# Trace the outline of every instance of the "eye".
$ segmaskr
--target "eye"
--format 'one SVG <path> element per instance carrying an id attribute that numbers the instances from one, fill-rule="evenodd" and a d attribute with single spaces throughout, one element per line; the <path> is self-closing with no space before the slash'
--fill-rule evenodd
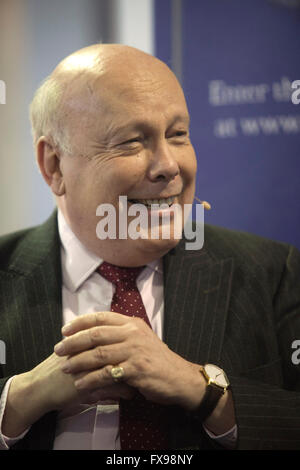
<path id="1" fill-rule="evenodd" d="M 141 142 L 141 138 L 137 136 L 138 137 L 135 137 L 124 142 L 123 141 L 121 145 L 125 145 L 135 143 L 139 143 Z"/>
<path id="2" fill-rule="evenodd" d="M 179 130 L 171 132 L 167 138 L 174 139 L 174 140 L 179 142 L 180 143 L 184 141 L 185 142 L 188 137 L 188 131 L 184 130 Z"/>
<path id="3" fill-rule="evenodd" d="M 177 137 L 187 136 L 187 132 L 185 131 L 177 131 L 174 136 Z"/>

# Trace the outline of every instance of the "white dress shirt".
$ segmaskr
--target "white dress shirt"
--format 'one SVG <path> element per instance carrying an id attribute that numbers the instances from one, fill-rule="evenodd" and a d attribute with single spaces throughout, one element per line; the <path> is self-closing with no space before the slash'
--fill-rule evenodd
<path id="1" fill-rule="evenodd" d="M 108 281 L 96 272 L 102 261 L 99 257 L 88 251 L 71 231 L 60 211 L 58 211 L 58 225 L 61 242 L 61 256 L 63 285 L 62 290 L 63 324 L 70 322 L 78 316 L 99 311 L 109 311 L 115 288 L 113 284 Z M 104 402 L 93 405 L 83 405 L 68 408 L 59 413 L 53 450 L 67 449 L 86 450 L 120 450 L 119 427 L 119 411 L 117 403 Z M 164 302 L 162 261 L 160 260 L 152 262 L 146 266 L 137 279 L 137 286 L 142 298 L 153 331 L 162 339 Z M 207 431 L 210 437 L 218 440 L 222 445 L 231 447 L 236 438 L 236 427 L 218 438 Z M 25 435 L 28 430 L 21 435 L 11 440 L 0 432 L 0 449 L 8 448 Z M 0 431 L 8 391 L 12 378 L 7 383 L 2 393 L 0 403 Z"/>

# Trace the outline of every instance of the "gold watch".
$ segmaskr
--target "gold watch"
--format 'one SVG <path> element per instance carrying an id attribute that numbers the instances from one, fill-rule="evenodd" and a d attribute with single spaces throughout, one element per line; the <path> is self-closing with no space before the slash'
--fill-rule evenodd
<path id="1" fill-rule="evenodd" d="M 218 402 L 222 396 L 230 386 L 228 378 L 225 372 L 219 367 L 213 364 L 205 364 L 204 366 L 200 366 L 200 372 L 204 377 L 207 384 L 205 393 L 200 405 L 197 411 L 197 419 L 200 419 L 202 422 L 206 420 L 217 406 Z"/>

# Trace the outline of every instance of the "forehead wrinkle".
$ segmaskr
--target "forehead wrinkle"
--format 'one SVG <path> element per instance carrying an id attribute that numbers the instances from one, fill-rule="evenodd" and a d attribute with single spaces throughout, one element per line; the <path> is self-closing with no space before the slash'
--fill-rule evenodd
<path id="1" fill-rule="evenodd" d="M 163 65 L 163 74 L 161 74 L 161 63 L 157 70 L 155 59 L 153 70 L 149 68 L 149 61 L 147 57 L 147 67 L 143 68 L 126 62 L 122 75 L 120 76 L 119 64 L 116 64 L 115 57 L 110 57 L 94 66 L 89 68 L 81 67 L 69 70 L 62 66 L 57 74 L 64 85 L 63 105 L 66 117 L 72 117 L 70 113 L 75 110 L 74 120 L 80 114 L 80 125 L 88 124 L 94 113 L 103 113 L 103 120 L 99 121 L 103 142 L 107 137 L 112 136 L 131 127 L 150 127 L 148 122 L 134 122 L 123 125 L 122 120 L 126 115 L 126 103 L 135 101 L 135 111 L 143 116 L 147 107 L 147 102 L 156 108 L 163 99 L 162 94 L 169 103 L 173 100 L 175 78 L 171 70 L 165 75 L 166 66 Z M 167 116 L 162 106 L 161 112 Z M 153 57 L 150 62 L 153 66 Z M 120 119 L 118 126 L 118 115 Z M 176 82 L 176 92 L 178 84 Z"/>
<path id="2" fill-rule="evenodd" d="M 155 76 L 151 73 L 146 76 L 142 76 L 139 74 L 132 75 L 132 80 L 129 79 L 120 81 L 119 78 L 113 84 L 115 91 L 116 97 L 119 101 L 124 100 L 125 104 L 128 100 L 130 103 L 134 101 L 138 107 L 140 104 L 143 108 L 148 102 L 150 106 L 154 105 L 156 107 L 158 103 L 162 103 L 164 101 L 169 101 L 173 102 L 174 98 L 174 92 L 173 83 L 169 81 L 169 77 L 165 77 Z M 142 111 L 144 114 L 144 109 Z"/>
<path id="3" fill-rule="evenodd" d="M 115 137 L 119 134 L 125 133 L 127 131 L 141 131 L 139 130 L 146 131 L 151 131 L 155 130 L 155 125 L 149 121 L 143 119 L 139 120 L 134 120 L 123 125 L 118 125 L 113 119 L 110 123 L 107 128 L 106 139 L 109 140 Z M 189 115 L 178 114 L 168 120 L 167 124 L 167 128 L 171 128 L 173 126 L 178 122 L 181 122 L 189 127 L 190 119 Z"/>
<path id="4" fill-rule="evenodd" d="M 176 103 L 172 97 L 168 97 L 165 100 L 162 93 L 156 94 L 152 87 L 146 91 L 144 86 L 138 86 L 138 93 L 136 85 L 119 88 L 114 83 L 110 89 L 104 85 L 104 93 L 98 97 L 100 106 L 105 113 L 105 118 L 106 122 L 105 126 L 109 135 L 113 136 L 119 132 L 125 131 L 129 129 L 153 128 L 152 123 L 145 118 L 145 112 L 147 116 L 147 107 L 150 111 L 153 118 L 153 110 L 165 118 L 167 127 L 173 125 L 176 121 L 180 121 L 189 126 L 190 116 L 185 101 Z M 156 80 L 157 89 L 166 89 L 165 83 L 161 83 Z M 134 102 L 134 109 L 130 106 Z M 184 102 L 184 107 L 181 106 Z"/>

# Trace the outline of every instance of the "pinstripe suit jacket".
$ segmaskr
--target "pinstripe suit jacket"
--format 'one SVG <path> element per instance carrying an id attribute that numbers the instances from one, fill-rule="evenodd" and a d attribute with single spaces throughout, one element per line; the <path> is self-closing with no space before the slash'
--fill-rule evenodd
<path id="1" fill-rule="evenodd" d="M 296 249 L 287 245 L 269 241 L 255 236 L 207 226 L 205 233 L 205 247 L 198 251 L 185 251 L 184 240 L 164 258 L 165 306 L 164 339 L 171 349 L 192 362 L 198 363 L 213 362 L 224 368 L 230 378 L 238 427 L 238 449 L 300 449 L 300 366 L 292 363 L 292 342 L 300 337 L 300 255 Z M 29 370 L 51 354 L 54 346 L 61 338 L 62 306 L 60 252 L 55 212 L 47 222 L 38 227 L 2 237 L 0 243 L 0 337 L 6 344 L 6 364 L 0 367 L 0 394 L 8 377 Z M 172 407 L 170 415 L 170 446 L 174 449 L 215 449 L 215 445 L 206 435 L 193 415 Z M 55 432 L 56 413 L 52 412 L 41 418 L 14 448 L 19 449 L 52 449 Z"/>

